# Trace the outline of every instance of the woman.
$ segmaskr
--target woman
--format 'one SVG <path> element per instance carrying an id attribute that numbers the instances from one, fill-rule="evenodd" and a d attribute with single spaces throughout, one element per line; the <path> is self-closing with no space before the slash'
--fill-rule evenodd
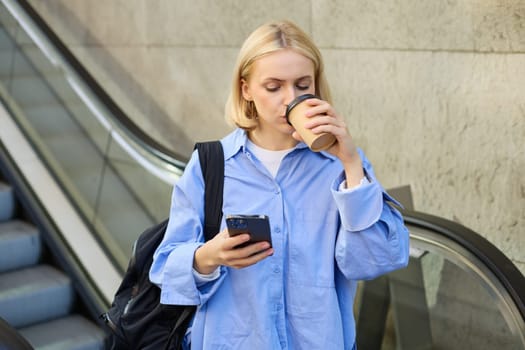
<path id="1" fill-rule="evenodd" d="M 309 37 L 297 26 L 287 21 L 264 24 L 251 34 L 241 48 L 234 73 L 232 90 L 226 106 L 226 117 L 238 127 L 222 140 L 225 155 L 224 214 L 261 214 L 270 217 L 272 244 L 260 241 L 241 248 L 235 247 L 249 240 L 248 233 L 230 237 L 223 218 L 222 229 L 212 240 L 203 243 L 203 181 L 197 154 L 193 154 L 184 174 L 174 188 L 167 234 L 156 252 L 150 275 L 151 280 L 161 287 L 161 303 L 199 305 L 186 339 L 193 349 L 355 349 L 355 326 L 353 304 L 357 280 L 369 279 L 404 266 L 408 263 L 408 232 L 399 213 L 387 203 L 393 201 L 376 180 L 371 166 L 361 150 L 356 147 L 343 119 L 332 106 L 320 53 Z M 320 98 L 307 99 L 309 126 L 315 133 L 329 132 L 336 137 L 337 142 L 324 152 L 312 152 L 285 118 L 286 106 L 296 97 L 308 92 Z"/>

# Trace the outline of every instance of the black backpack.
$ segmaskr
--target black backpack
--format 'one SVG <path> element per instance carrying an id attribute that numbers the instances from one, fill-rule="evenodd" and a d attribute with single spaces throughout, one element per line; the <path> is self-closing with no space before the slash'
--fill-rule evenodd
<path id="1" fill-rule="evenodd" d="M 152 262 L 154 252 L 162 240 L 166 229 L 168 219 L 144 231 L 136 240 L 126 273 L 116 293 L 110 309 L 101 316 L 110 329 L 109 345 L 111 349 L 117 350 L 122 349 L 180 349 L 188 325 L 195 311 L 196 306 L 176 305 L 166 305 L 160 304 L 160 288 L 149 281 L 149 272 Z M 205 224 L 204 231 L 205 239 L 209 240 L 219 231 L 222 214 L 223 184 L 224 178 L 224 156 L 220 141 L 196 143 L 205 184 Z"/>

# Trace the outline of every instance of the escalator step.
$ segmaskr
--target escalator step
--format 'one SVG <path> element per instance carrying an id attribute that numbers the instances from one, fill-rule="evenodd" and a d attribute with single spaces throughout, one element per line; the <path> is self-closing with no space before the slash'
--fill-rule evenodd
<path id="1" fill-rule="evenodd" d="M 7 271 L 35 265 L 40 259 L 42 247 L 39 231 L 32 225 L 19 220 L 15 220 L 2 223 L 0 223 L 0 273 Z"/>
<path id="2" fill-rule="evenodd" d="M 73 315 L 63 318 L 25 328 L 18 330 L 21 334 L 36 350 L 41 349 L 66 350 L 100 350 L 104 349 L 104 345 L 105 335 L 103 331 L 91 322 L 79 315 Z"/>
<path id="3" fill-rule="evenodd" d="M 34 267 L 8 272 L 0 275 L 0 317 L 4 318 L 11 326 L 18 328 L 64 316 L 70 313 L 74 300 L 74 293 L 71 280 L 60 271 L 50 266 L 44 265 L 39 265 Z"/>
<path id="4" fill-rule="evenodd" d="M 0 222 L 6 221 L 12 218 L 14 213 L 14 209 L 15 203 L 12 187 L 0 181 Z"/>

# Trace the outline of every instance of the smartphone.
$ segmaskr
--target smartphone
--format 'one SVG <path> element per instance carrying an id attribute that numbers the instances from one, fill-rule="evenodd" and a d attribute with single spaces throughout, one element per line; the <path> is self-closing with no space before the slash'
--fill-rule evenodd
<path id="1" fill-rule="evenodd" d="M 251 237 L 249 241 L 236 247 L 242 247 L 256 242 L 267 241 L 272 245 L 271 237 L 271 233 L 268 216 L 264 215 L 226 215 L 226 222 L 230 237 L 243 233 L 248 233 Z"/>

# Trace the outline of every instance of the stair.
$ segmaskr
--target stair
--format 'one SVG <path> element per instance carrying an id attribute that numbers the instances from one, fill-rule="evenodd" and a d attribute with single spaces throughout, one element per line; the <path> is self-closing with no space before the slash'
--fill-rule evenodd
<path id="1" fill-rule="evenodd" d="M 42 240 L 39 230 L 31 223 L 17 216 L 17 204 L 13 189 L 7 184 L 0 181 L 0 317 L 19 332 L 35 349 L 78 350 L 104 349 L 106 333 L 81 312 L 80 301 L 70 277 L 53 264 L 52 259 L 46 258 L 49 254 Z"/>

